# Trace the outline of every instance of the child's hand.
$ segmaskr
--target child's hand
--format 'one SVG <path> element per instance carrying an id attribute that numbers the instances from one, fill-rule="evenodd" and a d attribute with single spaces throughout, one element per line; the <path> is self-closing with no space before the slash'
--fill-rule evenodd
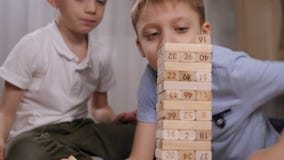
<path id="1" fill-rule="evenodd" d="M 126 112 L 118 114 L 115 119 L 114 122 L 117 123 L 130 123 L 135 124 L 137 123 L 136 116 L 137 110 L 135 110 L 131 112 Z"/>
<path id="2" fill-rule="evenodd" d="M 62 160 L 78 160 L 73 156 L 68 156 L 70 157 L 61 159 Z"/>
<path id="3" fill-rule="evenodd" d="M 0 160 L 4 160 L 4 155 L 5 151 L 4 148 L 4 144 L 0 144 Z"/>
<path id="4" fill-rule="evenodd" d="M 283 160 L 284 154 L 284 132 L 282 132 L 281 136 L 278 141 L 277 143 L 270 147 L 265 149 L 260 150 L 256 152 L 249 156 L 250 157 L 246 160 Z"/>

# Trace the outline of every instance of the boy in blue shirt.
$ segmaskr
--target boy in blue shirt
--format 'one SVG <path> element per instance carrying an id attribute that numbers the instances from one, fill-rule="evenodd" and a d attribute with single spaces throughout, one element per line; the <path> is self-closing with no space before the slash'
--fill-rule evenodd
<path id="1" fill-rule="evenodd" d="M 0 75 L 5 81 L 5 85 L 3 97 L 3 101 L 0 107 L 0 160 L 4 160 L 4 148 L 6 153 L 5 160 L 58 160 L 62 158 L 66 158 L 72 155 L 78 159 L 83 160 L 91 160 L 91 156 L 98 156 L 108 160 L 120 160 L 125 158 L 129 155 L 132 143 L 132 138 L 134 134 L 134 125 L 123 125 L 111 123 L 120 120 L 128 120 L 122 117 L 128 117 L 132 114 L 124 114 L 116 115 L 112 110 L 107 101 L 107 92 L 114 83 L 114 78 L 110 61 L 110 50 L 101 43 L 90 36 L 89 32 L 95 28 L 102 20 L 107 0 L 47 0 L 57 11 L 57 17 L 51 24 L 23 37 L 9 55 L 0 69 Z M 100 124 L 94 123 L 94 121 L 87 118 L 89 98 L 91 102 L 93 116 Z M 9 144 L 4 147 L 5 142 Z"/>
<path id="2" fill-rule="evenodd" d="M 273 145 L 279 137 L 279 133 L 274 128 L 260 106 L 269 100 L 284 92 L 284 62 L 270 62 L 260 61 L 249 57 L 246 53 L 233 51 L 229 49 L 213 45 L 212 76 L 213 108 L 213 124 L 212 135 L 213 159 L 220 160 L 244 160 L 251 154 L 260 149 Z M 133 148 L 129 159 L 134 160 L 139 160 L 152 159 L 154 154 L 155 142 L 156 118 L 156 107 L 157 97 L 156 93 L 157 65 L 157 56 L 160 46 L 165 42 L 187 43 L 193 41 L 198 34 L 210 34 L 210 24 L 205 21 L 205 16 L 203 2 L 202 0 L 136 0 L 132 12 L 132 22 L 137 35 L 137 39 L 136 43 L 141 55 L 147 59 L 149 63 L 141 80 L 138 92 L 138 111 L 137 116 L 138 122 L 135 135 Z M 284 150 L 284 144 L 281 149 Z"/>

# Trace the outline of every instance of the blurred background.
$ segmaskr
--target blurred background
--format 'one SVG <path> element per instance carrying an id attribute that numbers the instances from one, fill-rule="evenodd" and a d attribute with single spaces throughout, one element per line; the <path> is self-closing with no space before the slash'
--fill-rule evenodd
<path id="1" fill-rule="evenodd" d="M 221 45 L 236 50 L 241 50 L 247 52 L 252 56 L 259 59 L 268 60 L 284 60 L 284 0 L 205 0 L 205 4 L 207 19 L 212 24 L 212 40 L 213 44 Z M 132 28 L 130 17 L 130 11 L 133 0 L 108 0 L 105 16 L 99 27 L 92 33 L 98 38 L 105 42 L 106 45 L 113 49 L 112 55 L 114 70 L 116 78 L 116 86 L 111 89 L 109 96 L 110 103 L 115 112 L 130 111 L 137 107 L 136 100 L 136 92 L 140 78 L 144 70 L 146 64 L 146 60 L 141 58 L 139 53 L 135 45 L 135 34 Z M 9 53 L 22 36 L 48 24 L 53 20 L 57 11 L 49 5 L 46 0 L 0 0 L 0 64 L 2 64 Z M 265 107 L 268 113 L 275 117 L 280 117 L 284 118 L 284 94 L 266 104 Z M 0 83 L 0 93 L 3 93 L 3 81 L 1 78 Z"/>

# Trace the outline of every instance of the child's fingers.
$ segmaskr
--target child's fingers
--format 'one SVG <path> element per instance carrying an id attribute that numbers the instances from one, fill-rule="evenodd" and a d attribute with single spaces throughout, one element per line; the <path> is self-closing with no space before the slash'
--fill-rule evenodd
<path id="1" fill-rule="evenodd" d="M 73 156 L 68 156 L 70 157 L 61 159 L 62 160 L 78 160 Z"/>

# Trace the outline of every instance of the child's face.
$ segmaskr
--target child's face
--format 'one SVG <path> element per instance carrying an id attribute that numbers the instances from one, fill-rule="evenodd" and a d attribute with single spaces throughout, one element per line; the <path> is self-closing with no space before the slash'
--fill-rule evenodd
<path id="1" fill-rule="evenodd" d="M 58 13 L 57 22 L 60 27 L 64 27 L 69 30 L 73 32 L 83 34 L 87 34 L 101 22 L 104 13 L 105 5 L 107 0 L 48 0 L 51 5 L 58 9 Z"/>
<path id="2" fill-rule="evenodd" d="M 175 6 L 171 1 L 167 1 L 161 4 L 149 4 L 142 9 L 140 16 L 136 25 L 137 29 L 138 38 L 137 39 L 137 45 L 140 52 L 143 57 L 146 57 L 152 67 L 156 70 L 157 68 L 157 59 L 158 51 L 161 46 L 163 42 L 172 42 L 185 43 L 192 42 L 196 36 L 202 33 L 205 34 L 210 34 L 210 26 L 208 23 L 204 23 L 201 27 L 199 18 L 198 13 L 191 8 L 187 2 L 177 2 Z"/>

